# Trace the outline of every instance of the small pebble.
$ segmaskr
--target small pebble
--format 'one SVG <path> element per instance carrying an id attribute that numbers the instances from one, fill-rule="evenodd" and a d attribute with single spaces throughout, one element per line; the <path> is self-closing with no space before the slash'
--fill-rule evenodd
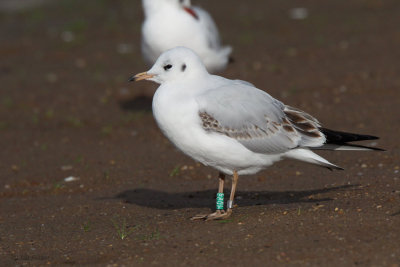
<path id="1" fill-rule="evenodd" d="M 132 53 L 133 49 L 133 46 L 130 44 L 122 43 L 117 45 L 117 49 L 116 49 L 119 54 L 127 54 Z"/>
<path id="2" fill-rule="evenodd" d="M 65 166 L 61 166 L 61 170 L 64 171 L 68 171 L 73 169 L 73 166 L 69 165 L 63 165 Z"/>
<path id="3" fill-rule="evenodd" d="M 299 7 L 297 8 L 293 8 L 289 10 L 289 16 L 291 19 L 298 20 L 302 20 L 307 18 L 308 16 L 308 9 L 303 7 Z"/>
<path id="4" fill-rule="evenodd" d="M 341 41 L 339 44 L 340 49 L 345 50 L 349 47 L 349 42 L 347 41 Z"/>
<path id="5" fill-rule="evenodd" d="M 58 78 L 57 74 L 53 73 L 48 73 L 46 76 L 46 80 L 51 83 L 53 83 L 57 82 Z"/>
<path id="6" fill-rule="evenodd" d="M 65 42 L 71 42 L 75 40 L 75 36 L 73 32 L 69 31 L 65 31 L 61 33 L 61 39 Z"/>
<path id="7" fill-rule="evenodd" d="M 75 61 L 75 63 L 76 67 L 81 68 L 81 69 L 86 67 L 86 65 L 87 65 L 85 60 L 81 58 L 77 58 Z"/>
<path id="8" fill-rule="evenodd" d="M 16 165 L 12 165 L 11 167 L 12 171 L 17 172 L 19 171 L 19 167 Z"/>
<path id="9" fill-rule="evenodd" d="M 81 179 L 78 177 L 70 176 L 68 177 L 67 177 L 63 180 L 66 182 L 71 182 Z"/>

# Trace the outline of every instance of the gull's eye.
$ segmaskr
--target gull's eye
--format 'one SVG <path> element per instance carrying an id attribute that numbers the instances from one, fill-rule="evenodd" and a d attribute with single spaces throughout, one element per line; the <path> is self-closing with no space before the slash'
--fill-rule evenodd
<path id="1" fill-rule="evenodd" d="M 171 66 L 173 65 L 170 64 L 166 65 L 163 67 L 165 71 L 167 71 L 173 67 Z"/>

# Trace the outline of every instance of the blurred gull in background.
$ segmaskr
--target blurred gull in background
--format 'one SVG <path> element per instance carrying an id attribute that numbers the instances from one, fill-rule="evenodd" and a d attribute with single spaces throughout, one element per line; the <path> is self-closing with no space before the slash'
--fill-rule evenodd
<path id="1" fill-rule="evenodd" d="M 190 0 L 142 0 L 145 18 L 142 28 L 142 53 L 145 60 L 150 66 L 155 62 L 162 52 L 177 46 L 184 46 L 190 48 L 196 52 L 201 58 L 208 71 L 212 73 L 221 71 L 225 69 L 230 60 L 229 56 L 232 51 L 231 46 L 222 46 L 218 30 L 215 23 L 210 15 L 204 9 L 191 5 Z"/>

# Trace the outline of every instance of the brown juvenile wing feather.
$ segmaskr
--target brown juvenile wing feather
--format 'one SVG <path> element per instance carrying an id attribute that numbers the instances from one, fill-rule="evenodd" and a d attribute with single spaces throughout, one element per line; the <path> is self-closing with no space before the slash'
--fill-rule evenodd
<path id="1" fill-rule="evenodd" d="M 242 139 L 260 138 L 267 137 L 271 135 L 276 133 L 280 129 L 277 127 L 282 127 L 282 124 L 277 123 L 271 124 L 271 127 L 267 127 L 265 130 L 261 128 L 256 125 L 250 126 L 245 126 L 239 129 L 235 129 L 227 127 L 222 126 L 219 121 L 206 112 L 199 112 L 199 115 L 202 121 L 203 128 L 207 131 L 212 131 L 220 133 L 239 140 Z M 292 127 L 289 125 L 285 125 L 283 129 L 294 132 L 293 130 L 285 127 Z"/>
<path id="2" fill-rule="evenodd" d="M 302 134 L 306 142 L 312 141 L 313 138 L 318 139 L 325 138 L 324 134 L 320 130 L 320 124 L 317 119 L 306 113 L 300 110 L 289 106 L 285 106 L 284 112 L 287 118 L 290 122 L 293 127 Z"/>
<path id="3" fill-rule="evenodd" d="M 286 140 L 287 146 L 279 147 L 280 140 L 277 140 L 277 147 L 268 147 L 272 152 L 283 151 L 297 146 L 298 137 L 298 133 L 292 126 L 288 120 L 284 118 L 281 123 L 271 121 L 265 116 L 266 127 L 262 127 L 255 125 L 248 125 L 238 128 L 231 128 L 223 125 L 211 115 L 204 111 L 198 113 L 202 123 L 202 128 L 208 132 L 214 132 L 222 134 L 237 140 L 254 152 L 265 152 L 265 148 L 260 142 L 257 146 L 256 142 L 277 137 L 277 138 Z"/>

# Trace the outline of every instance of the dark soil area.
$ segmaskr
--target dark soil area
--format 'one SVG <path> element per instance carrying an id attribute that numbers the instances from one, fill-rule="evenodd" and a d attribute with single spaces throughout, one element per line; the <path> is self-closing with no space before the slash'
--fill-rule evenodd
<path id="1" fill-rule="evenodd" d="M 299 162 L 283 161 L 254 176 L 240 177 L 234 213 L 229 220 L 207 222 L 190 220 L 190 216 L 213 211 L 218 184 L 217 171 L 197 164 L 174 148 L 157 127 L 151 113 L 151 98 L 156 85 L 146 82 L 131 84 L 126 81 L 130 75 L 147 70 L 140 53 L 140 26 L 143 18 L 140 1 L 104 0 L 59 0 L 28 9 L 0 12 L 0 266 L 31 265 L 120 265 L 203 266 L 207 265 L 232 266 L 249 264 L 260 266 L 294 265 L 317 266 L 400 266 L 400 148 L 398 140 L 400 131 L 400 2 L 396 0 L 260 1 L 193 1 L 210 11 L 217 22 L 225 44 L 233 45 L 235 62 L 221 75 L 231 78 L 247 80 L 289 105 L 300 108 L 314 115 L 328 128 L 381 136 L 380 141 L 363 143 L 384 148 L 387 152 L 320 152 L 324 157 L 346 170 L 333 172 Z M 295 7 L 307 7 L 308 17 L 302 20 L 291 19 L 288 12 Z"/>

